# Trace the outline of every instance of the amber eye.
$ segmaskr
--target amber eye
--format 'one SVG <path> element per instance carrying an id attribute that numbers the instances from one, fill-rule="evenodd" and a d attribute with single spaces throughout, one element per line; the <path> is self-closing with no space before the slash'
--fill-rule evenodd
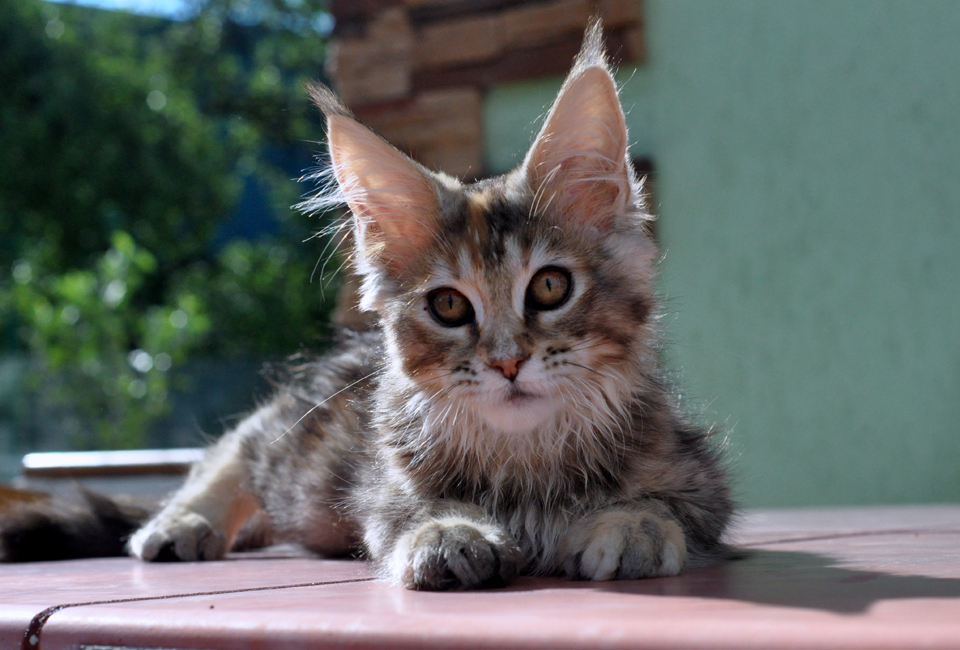
<path id="1" fill-rule="evenodd" d="M 428 297 L 428 303 L 431 312 L 440 323 L 449 327 L 456 327 L 464 325 L 472 321 L 474 317 L 474 312 L 471 304 L 463 294 L 453 288 L 441 288 L 431 293 Z"/>
<path id="2" fill-rule="evenodd" d="M 527 289 L 526 302 L 528 307 L 537 310 L 549 310 L 561 306 L 569 296 L 571 285 L 571 279 L 569 273 L 562 269 L 554 267 L 548 267 L 536 272 Z"/>

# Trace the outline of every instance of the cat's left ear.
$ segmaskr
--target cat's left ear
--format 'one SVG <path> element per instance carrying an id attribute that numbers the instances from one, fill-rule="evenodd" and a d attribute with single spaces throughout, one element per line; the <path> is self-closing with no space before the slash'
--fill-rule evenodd
<path id="1" fill-rule="evenodd" d="M 601 26 L 598 20 L 588 28 L 580 55 L 565 82 L 522 166 L 528 184 L 535 197 L 534 210 L 554 214 L 565 221 L 570 220 L 604 230 L 613 224 L 615 216 L 625 211 L 631 199 L 632 171 L 627 160 L 627 131 L 615 83 L 605 60 Z"/>

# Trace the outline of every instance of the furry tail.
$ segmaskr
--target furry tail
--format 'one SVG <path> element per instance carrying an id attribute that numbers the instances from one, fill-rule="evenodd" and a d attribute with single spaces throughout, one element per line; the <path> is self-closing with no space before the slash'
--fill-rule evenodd
<path id="1" fill-rule="evenodd" d="M 158 510 L 158 505 L 109 498 L 80 487 L 83 503 L 79 505 L 70 505 L 60 502 L 46 502 L 22 504 L 0 516 L 0 562 L 22 562 L 126 555 L 125 545 L 128 537 Z"/>

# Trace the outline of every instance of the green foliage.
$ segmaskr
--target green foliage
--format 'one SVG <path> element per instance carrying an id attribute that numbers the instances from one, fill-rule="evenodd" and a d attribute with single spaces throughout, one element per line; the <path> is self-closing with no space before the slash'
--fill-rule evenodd
<path id="1" fill-rule="evenodd" d="M 150 103 L 150 79 L 162 74 L 162 60 L 137 53 L 133 17 L 25 0 L 9 0 L 0 9 L 0 187 L 0 252 L 8 263 L 25 249 L 35 250 L 40 243 L 48 268 L 65 269 L 88 263 L 108 246 L 111 231 L 125 229 L 156 254 L 163 267 L 202 252 L 220 217 L 230 213 L 240 186 L 231 172 L 232 153 L 219 136 L 216 123 L 200 113 L 187 88 L 172 89 L 163 110 L 152 110 Z"/>
<path id="2" fill-rule="evenodd" d="M 252 354 L 262 357 L 282 353 L 292 353 L 299 345 L 317 349 L 325 345 L 326 329 L 318 325 L 327 321 L 328 312 L 334 305 L 335 278 L 319 270 L 312 274 L 313 265 L 302 258 L 291 256 L 290 247 L 268 242 L 251 243 L 240 239 L 225 247 L 214 264 L 198 264 L 178 276 L 177 287 L 178 293 L 197 296 L 218 321 L 217 340 L 208 342 L 218 355 L 237 356 Z"/>
<path id="3" fill-rule="evenodd" d="M 200 300 L 190 293 L 179 293 L 167 304 L 137 309 L 136 295 L 157 265 L 153 255 L 136 245 L 128 233 L 118 232 L 113 234 L 113 245 L 97 262 L 93 269 L 79 269 L 52 276 L 22 260 L 13 269 L 12 302 L 25 327 L 24 333 L 41 366 L 33 379 L 45 393 L 46 401 L 69 414 L 67 421 L 83 422 L 92 429 L 76 431 L 76 444 L 126 448 L 141 445 L 148 424 L 168 411 L 169 369 L 183 362 L 210 329 L 210 321 Z"/>
<path id="4" fill-rule="evenodd" d="M 79 422 L 69 444 L 77 448 L 141 445 L 145 431 L 168 410 L 172 371 L 199 355 L 276 357 L 322 341 L 335 277 L 309 278 L 320 246 L 298 244 L 325 223 L 310 223 L 288 209 L 304 189 L 289 180 L 298 166 L 308 165 L 321 128 L 302 91 L 303 82 L 319 77 L 325 51 L 323 0 L 209 0 L 197 2 L 187 20 L 172 21 L 31 0 L 4 0 L 0 5 L 0 325 L 5 349 L 29 350 L 36 362 L 35 388 Z M 269 242 L 222 241 L 223 226 L 237 214 L 243 188 L 253 184 L 265 190 L 275 233 Z"/>

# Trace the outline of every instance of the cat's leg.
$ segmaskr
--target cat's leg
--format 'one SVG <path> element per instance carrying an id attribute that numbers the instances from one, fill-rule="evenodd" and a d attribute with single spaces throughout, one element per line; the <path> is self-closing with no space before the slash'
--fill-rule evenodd
<path id="1" fill-rule="evenodd" d="M 687 545 L 682 527 L 661 508 L 651 504 L 650 506 L 630 505 L 602 510 L 573 523 L 561 543 L 560 556 L 564 570 L 572 578 L 601 581 L 677 575 L 683 567 L 687 557 Z"/>
<path id="2" fill-rule="evenodd" d="M 261 416 L 259 412 L 252 415 L 233 431 L 227 434 L 208 450 L 205 459 L 193 468 L 185 483 L 161 510 L 129 539 L 128 548 L 131 554 L 146 561 L 180 560 L 185 561 L 212 560 L 221 559 L 229 549 L 239 529 L 259 508 L 259 502 L 248 488 L 248 468 L 243 456 L 243 440 L 250 430 L 258 427 Z"/>
<path id="3" fill-rule="evenodd" d="M 517 544 L 501 526 L 484 515 L 480 508 L 471 504 L 445 502 L 422 508 L 417 514 L 398 517 L 374 517 L 366 522 L 365 539 L 367 546 L 388 578 L 410 589 L 425 590 L 457 590 L 505 585 L 515 577 L 521 566 L 522 554 Z"/>

